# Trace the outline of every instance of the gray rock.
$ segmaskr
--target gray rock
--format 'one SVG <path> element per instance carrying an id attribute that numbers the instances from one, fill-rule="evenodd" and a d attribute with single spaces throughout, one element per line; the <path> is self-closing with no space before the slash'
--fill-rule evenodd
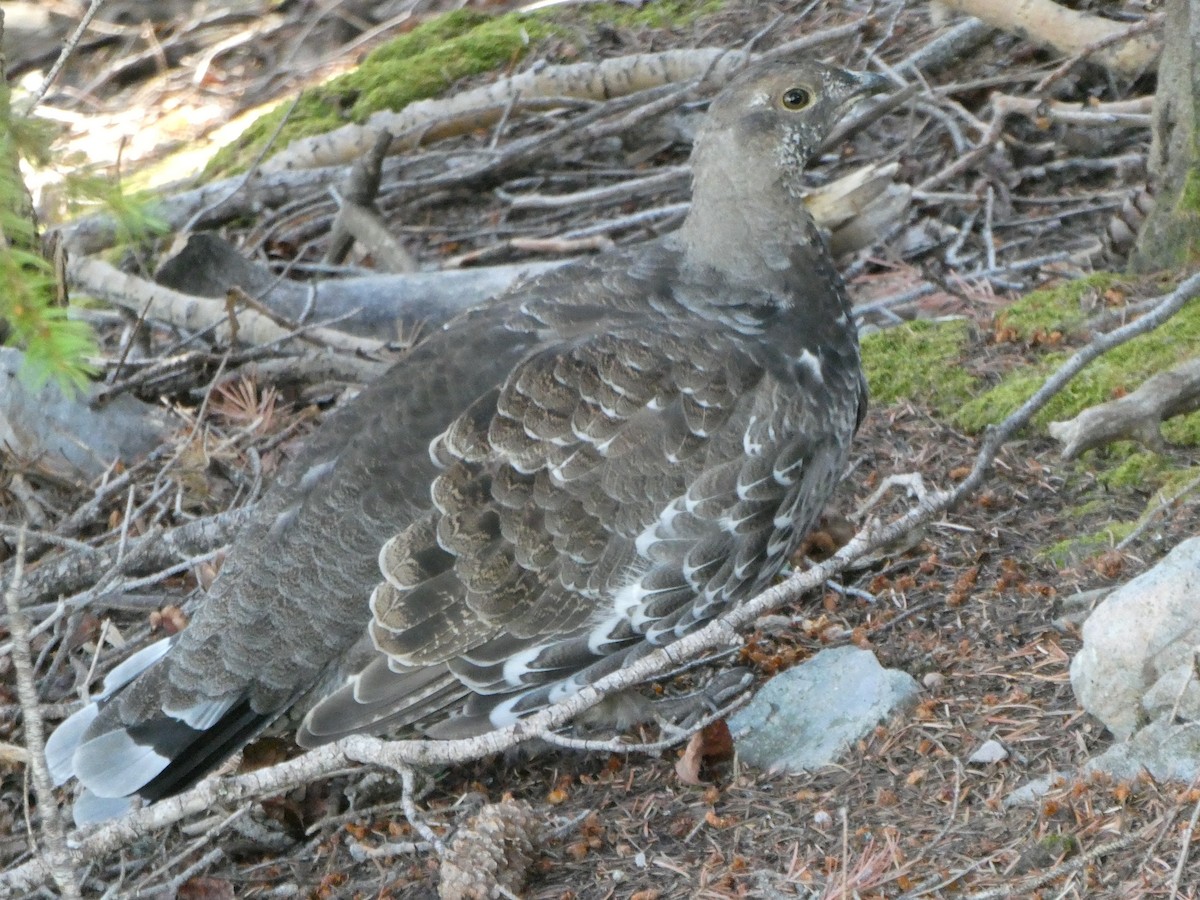
<path id="1" fill-rule="evenodd" d="M 1128 738 L 1145 722 L 1174 713 L 1188 719 L 1200 719 L 1200 684 L 1191 676 L 1200 632 L 1200 537 L 1184 541 L 1152 569 L 1113 592 L 1096 609 L 1083 625 L 1083 647 L 1071 663 L 1071 682 L 1077 698 L 1086 710 L 1097 717 L 1119 738 Z"/>
<path id="2" fill-rule="evenodd" d="M 1056 772 L 1029 782 L 1009 793 L 1004 800 L 1005 807 L 1032 806 L 1038 804 L 1048 793 L 1060 787 L 1063 781 L 1078 778 L 1086 779 L 1093 773 L 1101 772 L 1118 781 L 1132 781 L 1147 772 L 1156 782 L 1192 783 L 1200 774 L 1200 722 L 1175 723 L 1161 718 L 1136 731 L 1129 739 L 1116 742 L 1100 755 L 1088 760 L 1077 770 Z"/>
<path id="3" fill-rule="evenodd" d="M 990 738 L 970 755 L 968 762 L 974 764 L 993 764 L 1006 760 L 1009 756 L 1009 751 L 998 741 Z"/>
<path id="4" fill-rule="evenodd" d="M 121 395 L 102 406 L 92 409 L 86 397 L 67 396 L 52 382 L 34 391 L 20 372 L 23 358 L 19 350 L 0 347 L 0 446 L 23 459 L 35 462 L 43 470 L 67 479 L 90 480 L 98 476 L 117 458 L 128 464 L 155 447 L 164 439 L 168 422 L 164 412 L 129 395 Z"/>
<path id="5" fill-rule="evenodd" d="M 734 714 L 728 722 L 740 760 L 766 771 L 796 773 L 832 764 L 854 743 L 899 708 L 914 701 L 920 690 L 915 680 L 903 671 L 884 669 L 872 653 L 852 646 L 823 650 L 808 661 L 769 680 L 748 705 Z"/>
<path id="6" fill-rule="evenodd" d="M 1024 784 L 1010 792 L 1004 799 L 1003 803 L 1006 808 L 1014 808 L 1027 807 L 1039 805 L 1044 797 L 1059 786 L 1061 782 L 1072 777 L 1069 772 L 1055 771 L 1048 775 L 1040 777 Z"/>
<path id="7" fill-rule="evenodd" d="M 1200 774 L 1200 723 L 1192 722 L 1181 724 L 1160 720 L 1151 723 L 1138 731 L 1128 740 L 1116 743 L 1101 755 L 1089 761 L 1084 767 L 1084 772 L 1101 771 L 1118 780 L 1133 780 L 1145 770 L 1158 782 L 1171 781 L 1190 783 Z"/>

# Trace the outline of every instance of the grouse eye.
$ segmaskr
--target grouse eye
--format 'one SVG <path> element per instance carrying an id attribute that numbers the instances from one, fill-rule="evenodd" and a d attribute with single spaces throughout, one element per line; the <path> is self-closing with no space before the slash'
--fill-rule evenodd
<path id="1" fill-rule="evenodd" d="M 812 94 L 807 89 L 799 87 L 794 87 L 785 91 L 782 97 L 783 106 L 790 110 L 800 110 L 808 106 L 812 100 Z"/>

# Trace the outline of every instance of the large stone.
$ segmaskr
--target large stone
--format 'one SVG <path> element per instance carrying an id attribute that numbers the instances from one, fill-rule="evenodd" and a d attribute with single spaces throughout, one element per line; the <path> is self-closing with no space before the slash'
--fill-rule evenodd
<path id="1" fill-rule="evenodd" d="M 1156 782 L 1172 781 L 1191 784 L 1200 772 L 1200 723 L 1175 724 L 1159 719 L 1139 730 L 1127 740 L 1115 743 L 1101 755 L 1090 760 L 1084 765 L 1084 772 L 1100 771 L 1117 780 L 1132 781 L 1147 772 Z"/>
<path id="2" fill-rule="evenodd" d="M 1192 783 L 1200 774 L 1200 722 L 1178 724 L 1159 719 L 1136 731 L 1130 738 L 1114 743 L 1103 754 L 1087 760 L 1077 771 L 1057 771 L 1028 782 L 1009 793 L 1003 802 L 1007 808 L 1038 805 L 1047 794 L 1073 779 L 1085 779 L 1095 772 L 1103 773 L 1116 781 L 1132 781 L 1147 774 L 1157 782 Z"/>
<path id="3" fill-rule="evenodd" d="M 1111 593 L 1083 624 L 1083 646 L 1071 664 L 1071 682 L 1080 704 L 1104 723 L 1117 738 L 1126 739 L 1148 721 L 1173 714 L 1188 720 L 1200 720 L 1200 685 L 1192 675 L 1196 648 L 1200 641 L 1200 537 L 1182 542 L 1155 567 Z"/>
<path id="4" fill-rule="evenodd" d="M 87 397 L 64 392 L 53 381 L 34 389 L 22 374 L 23 357 L 20 351 L 10 348 L 0 348 L 0 447 L 22 459 L 36 464 L 39 470 L 69 480 L 90 480 L 99 476 L 116 460 L 130 464 L 162 443 L 169 428 L 169 418 L 164 411 L 140 401 L 128 394 L 122 394 L 102 405 L 93 406 Z M 101 385 L 90 390 L 93 397 L 104 389 Z"/>
<path id="5" fill-rule="evenodd" d="M 798 773 L 834 763 L 853 744 L 899 708 L 915 700 L 920 688 L 912 677 L 903 671 L 883 669 L 873 653 L 850 646 L 824 650 L 804 663 L 770 679 L 746 707 L 736 712 L 728 721 L 740 761 L 771 772 Z"/>

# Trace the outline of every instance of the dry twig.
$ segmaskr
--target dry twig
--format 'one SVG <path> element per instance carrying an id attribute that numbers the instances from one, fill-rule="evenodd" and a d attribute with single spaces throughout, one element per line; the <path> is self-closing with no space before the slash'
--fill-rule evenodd
<path id="1" fill-rule="evenodd" d="M 25 743 L 28 754 L 28 770 L 32 776 L 45 846 L 42 854 L 50 874 L 63 897 L 69 900 L 78 900 L 80 893 L 68 851 L 60 815 L 44 756 L 45 740 L 44 723 L 41 716 L 34 667 L 30 650 L 30 626 L 21 609 L 19 600 L 24 572 L 25 537 L 23 533 L 18 537 L 16 562 L 3 594 L 9 618 L 8 626 L 12 641 L 12 657 L 17 693 L 23 715 Z"/>

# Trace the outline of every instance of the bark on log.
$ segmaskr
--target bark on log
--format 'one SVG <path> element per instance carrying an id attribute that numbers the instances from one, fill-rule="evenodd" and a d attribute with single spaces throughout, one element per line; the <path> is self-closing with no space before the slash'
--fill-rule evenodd
<path id="1" fill-rule="evenodd" d="M 1123 439 L 1136 440 L 1151 449 L 1160 450 L 1166 445 L 1160 430 L 1162 421 L 1200 409 L 1200 357 L 1150 378 L 1136 390 L 1126 396 L 1086 409 L 1070 420 L 1051 423 L 1048 428 L 1051 436 L 1064 444 L 1061 456 L 1069 460 L 1092 448 Z"/>
<path id="2" fill-rule="evenodd" d="M 1152 114 L 1152 140 L 1147 167 L 1156 201 L 1140 232 L 1129 264 L 1132 271 L 1143 272 L 1193 267 L 1200 258 L 1200 137 L 1200 0 L 1172 0 L 1167 6 L 1166 39 Z"/>
<path id="3" fill-rule="evenodd" d="M 1050 0 L 1018 0 L 1014 2 L 991 0 L 938 0 L 938 4 L 951 10 L 974 16 L 990 25 L 1018 35 L 1031 42 L 1051 47 L 1068 56 L 1085 54 L 1093 45 L 1106 43 L 1130 27 L 1109 19 L 1070 9 Z M 1134 77 L 1154 68 L 1162 51 L 1162 44 L 1158 36 L 1138 34 L 1126 40 L 1096 51 L 1092 56 L 1095 61 L 1123 75 Z"/>
<path id="4" fill-rule="evenodd" d="M 161 266 L 156 276 L 159 285 L 197 297 L 220 298 L 234 285 L 280 315 L 295 322 L 336 320 L 336 328 L 345 332 L 386 341 L 398 340 L 418 327 L 436 327 L 458 313 L 507 288 L 514 281 L 563 264 L 560 260 L 483 268 L 332 279 L 307 284 L 283 279 L 265 267 L 245 259 L 237 250 L 213 234 L 192 234 L 184 246 Z"/>

